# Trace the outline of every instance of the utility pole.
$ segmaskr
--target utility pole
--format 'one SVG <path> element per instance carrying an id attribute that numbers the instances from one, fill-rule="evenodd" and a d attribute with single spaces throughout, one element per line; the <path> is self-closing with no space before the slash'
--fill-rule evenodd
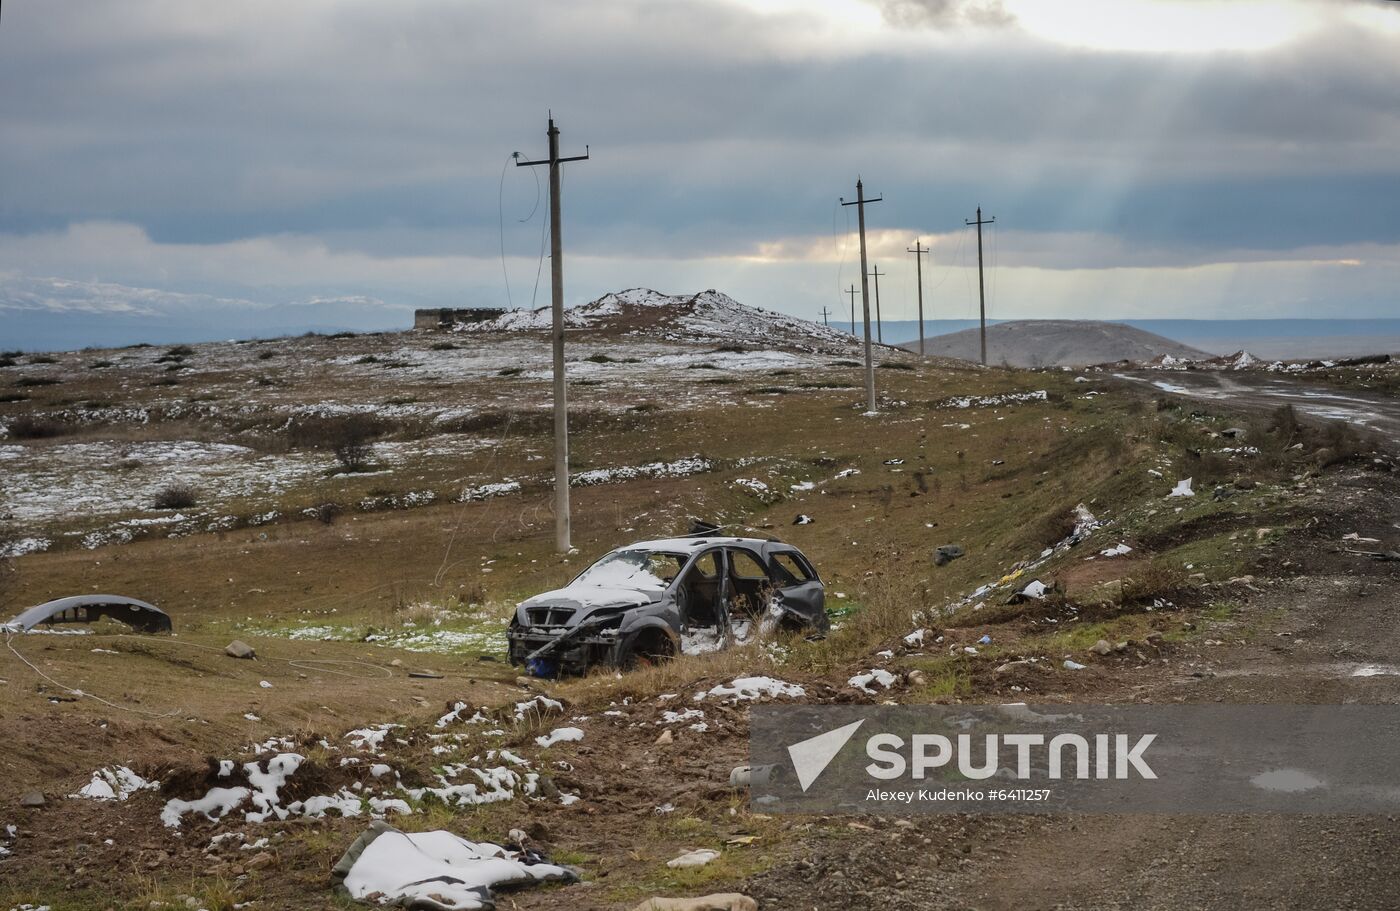
<path id="1" fill-rule="evenodd" d="M 826 306 L 823 306 L 822 314 L 824 326 L 829 326 L 828 317 L 830 312 Z"/>
<path id="2" fill-rule="evenodd" d="M 981 343 L 981 362 L 983 366 L 987 365 L 986 317 L 985 298 L 985 290 L 983 274 L 983 256 L 982 225 L 995 223 L 995 217 L 983 221 L 980 205 L 977 209 L 976 221 L 965 221 L 965 225 L 977 225 L 979 276 L 979 294 L 981 331 L 980 335 Z"/>
<path id="3" fill-rule="evenodd" d="M 550 114 L 548 121 L 548 160 L 516 161 L 517 166 L 549 165 L 550 228 L 551 232 L 553 380 L 555 464 L 555 513 L 556 549 L 563 554 L 571 550 L 571 521 L 569 488 L 567 394 L 564 357 L 563 283 L 560 188 L 560 163 L 589 159 L 588 145 L 584 155 L 565 158 L 559 157 L 559 132 Z"/>
<path id="4" fill-rule="evenodd" d="M 922 248 L 920 240 L 916 238 L 915 247 L 906 251 L 916 255 L 916 266 L 918 290 L 919 338 L 919 353 L 921 358 L 925 356 L 924 310 L 922 292 L 922 278 L 921 269 L 922 257 L 931 251 L 927 248 Z"/>
<path id="5" fill-rule="evenodd" d="M 883 345 L 882 330 L 882 321 L 880 305 L 879 282 L 879 277 L 887 274 L 879 271 L 877 263 L 871 273 L 875 280 L 874 288 L 875 290 L 876 324 L 877 342 Z"/>
<path id="6" fill-rule="evenodd" d="M 853 283 L 847 293 L 850 295 L 850 333 L 854 336 L 856 332 L 855 327 L 855 298 L 856 288 Z"/>
<path id="7" fill-rule="evenodd" d="M 857 205 L 858 209 L 858 218 L 861 258 L 862 287 L 861 285 L 864 326 L 864 350 L 868 412 L 876 412 L 876 404 L 870 320 L 870 303 L 867 267 L 867 257 L 865 227 L 865 204 L 882 201 L 882 196 L 869 200 L 865 199 L 863 192 L 863 182 L 858 178 L 856 187 L 857 191 L 857 200 L 848 202 L 841 198 L 841 206 Z"/>

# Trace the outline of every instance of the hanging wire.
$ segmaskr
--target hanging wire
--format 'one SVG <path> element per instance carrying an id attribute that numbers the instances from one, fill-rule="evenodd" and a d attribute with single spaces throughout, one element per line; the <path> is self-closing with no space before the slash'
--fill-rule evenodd
<path id="1" fill-rule="evenodd" d="M 548 235 L 549 219 L 543 217 L 541 229 L 540 247 L 534 286 L 531 297 L 531 310 L 535 309 L 540 280 Z M 546 201 L 548 201 L 548 189 L 545 193 Z"/>

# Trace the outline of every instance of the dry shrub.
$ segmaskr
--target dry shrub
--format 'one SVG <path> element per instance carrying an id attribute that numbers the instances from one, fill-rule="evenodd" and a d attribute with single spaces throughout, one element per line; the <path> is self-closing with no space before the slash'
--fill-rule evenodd
<path id="1" fill-rule="evenodd" d="M 1132 576 L 1123 580 L 1121 600 L 1123 604 L 1133 604 L 1149 602 L 1158 598 L 1168 599 L 1186 589 L 1186 572 L 1181 566 L 1158 558 L 1134 570 Z"/>
<path id="2" fill-rule="evenodd" d="M 60 422 L 27 415 L 16 418 L 8 424 L 9 435 L 15 439 L 42 439 L 62 436 L 69 432 L 69 428 Z"/>
<path id="3" fill-rule="evenodd" d="M 152 509 L 165 510 L 174 510 L 192 508 L 198 504 L 198 495 L 194 488 L 188 485 L 180 484 L 168 485 L 157 493 L 152 504 Z"/>
<path id="4" fill-rule="evenodd" d="M 1062 541 L 1074 532 L 1077 522 L 1074 505 L 1065 505 L 1048 511 L 1035 520 L 1032 542 L 1040 548 L 1050 547 Z"/>
<path id="5" fill-rule="evenodd" d="M 290 424 L 287 431 L 288 441 L 291 446 L 298 448 L 324 449 L 333 452 L 345 472 L 365 471 L 372 463 L 373 453 L 372 440 L 385 432 L 385 424 L 374 416 L 359 414 L 341 416 L 300 418 Z"/>

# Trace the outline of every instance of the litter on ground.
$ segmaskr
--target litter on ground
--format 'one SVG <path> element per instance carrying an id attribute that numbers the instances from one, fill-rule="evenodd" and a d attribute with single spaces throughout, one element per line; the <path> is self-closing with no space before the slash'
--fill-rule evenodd
<path id="1" fill-rule="evenodd" d="M 334 881 L 351 899 L 416 908 L 448 909 L 454 911 L 495 908 L 492 888 L 552 882 L 574 882 L 578 876 L 566 868 L 548 863 L 526 851 L 515 852 L 489 842 L 471 842 L 445 831 L 406 833 L 377 822 L 346 851 L 331 873 Z"/>

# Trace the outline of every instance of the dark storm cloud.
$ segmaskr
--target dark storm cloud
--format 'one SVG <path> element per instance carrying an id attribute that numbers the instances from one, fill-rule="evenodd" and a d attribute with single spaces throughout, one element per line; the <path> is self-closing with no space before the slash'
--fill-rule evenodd
<path id="1" fill-rule="evenodd" d="M 512 252 L 529 254 L 538 229 L 514 223 L 535 201 L 534 175 L 502 166 L 510 150 L 542 155 L 544 111 L 553 106 L 569 153 L 591 143 L 594 159 L 568 168 L 565 185 L 571 246 L 581 252 L 700 256 L 741 253 L 777 236 L 830 232 L 836 195 L 850 195 L 856 172 L 887 199 L 875 220 L 942 231 L 981 204 L 1023 230 L 1101 231 L 1191 256 L 1218 243 L 1263 249 L 1364 240 L 1400 241 L 1400 208 L 1380 204 L 1400 187 L 1399 55 L 1395 39 L 1339 25 L 1278 49 L 1254 54 L 1162 55 L 1075 51 L 1032 40 L 1013 28 L 989 30 L 985 41 L 929 49 L 847 48 L 797 16 L 760 17 L 728 4 L 632 2 L 535 5 L 457 2 L 242 4 L 216 7 L 161 0 L 117 4 L 75 1 L 7 8 L 0 34 L 0 230 L 24 232 L 98 218 L 134 222 L 160 241 L 202 243 L 299 232 L 375 253 L 438 248 L 496 250 L 500 190 Z M 911 26 L 970 24 L 998 4 L 925 0 L 880 3 L 885 16 Z"/>

